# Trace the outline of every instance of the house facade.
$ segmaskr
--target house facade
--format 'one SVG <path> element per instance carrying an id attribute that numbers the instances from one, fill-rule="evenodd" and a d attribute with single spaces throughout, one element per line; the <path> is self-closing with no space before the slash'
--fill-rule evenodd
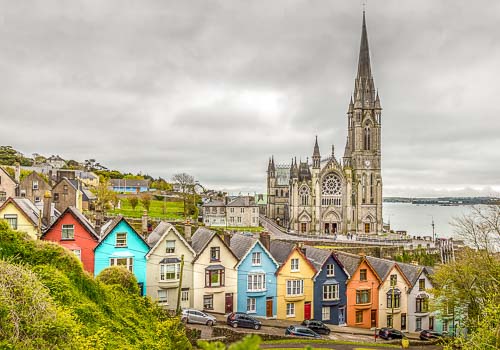
<path id="1" fill-rule="evenodd" d="M 435 317 L 433 313 L 431 313 L 429 306 L 429 300 L 433 297 L 428 291 L 433 288 L 431 280 L 429 278 L 429 273 L 426 267 L 422 268 L 418 268 L 419 272 L 416 278 L 412 281 L 412 285 L 408 294 L 408 332 L 418 332 L 425 329 L 434 330 L 436 326 L 435 321 Z"/>
<path id="2" fill-rule="evenodd" d="M 48 191 L 51 191 L 51 187 L 39 173 L 33 171 L 20 182 L 19 187 L 19 193 L 20 197 L 28 199 L 37 205 L 43 202 L 45 193 Z"/>
<path id="3" fill-rule="evenodd" d="M 94 274 L 97 276 L 104 269 L 111 266 L 122 266 L 126 268 L 136 276 L 142 295 L 147 291 L 146 276 L 146 255 L 149 251 L 149 247 L 145 240 L 141 237 L 121 215 L 115 218 L 102 226 L 101 240 L 94 250 L 95 256 Z"/>
<path id="4" fill-rule="evenodd" d="M 81 212 L 83 209 L 83 196 L 81 191 L 79 187 L 79 182 L 76 180 L 71 180 L 66 178 L 62 178 L 52 189 L 52 201 L 59 212 L 65 211 L 67 207 L 72 206 Z"/>
<path id="5" fill-rule="evenodd" d="M 204 225 L 208 227 L 216 226 L 223 227 L 227 226 L 226 213 L 226 206 L 224 201 L 220 200 L 212 200 L 202 206 L 202 212 Z"/>
<path id="6" fill-rule="evenodd" d="M 42 235 L 43 240 L 55 242 L 72 251 L 81 261 L 85 270 L 94 275 L 94 261 L 95 263 L 94 251 L 99 241 L 99 236 L 92 225 L 86 217 L 74 207 L 68 207 L 52 224 Z"/>
<path id="7" fill-rule="evenodd" d="M 197 254 L 193 262 L 193 284 L 194 294 L 193 307 L 200 310 L 224 314 L 232 312 L 235 310 L 237 299 L 237 281 L 238 277 L 236 267 L 238 259 L 229 246 L 216 232 L 200 227 L 192 237 L 192 247 Z"/>
<path id="8" fill-rule="evenodd" d="M 226 198 L 226 201 L 216 200 L 207 203 L 202 206 L 203 221 L 206 226 L 212 226 L 247 227 L 259 227 L 259 205 L 255 203 L 254 197 L 244 196 L 240 196 L 232 199 Z"/>
<path id="9" fill-rule="evenodd" d="M 149 180 L 137 179 L 109 179 L 110 186 L 113 191 L 119 193 L 140 193 L 149 191 Z"/>
<path id="10" fill-rule="evenodd" d="M 146 256 L 147 295 L 158 302 L 163 307 L 170 310 L 176 310 L 178 303 L 181 308 L 189 308 L 193 306 L 193 273 L 192 264 L 196 253 L 180 233 L 176 230 L 174 226 L 166 222 L 161 222 L 149 236 L 147 242 L 152 248 Z M 182 282 L 180 281 L 181 267 L 181 260 L 183 260 L 182 278 Z M 179 288 L 181 288 L 180 301 L 178 299 Z"/>
<path id="11" fill-rule="evenodd" d="M 10 197 L 15 197 L 16 195 L 17 182 L 9 174 L 4 168 L 0 167 L 0 204 L 4 202 Z"/>
<path id="12" fill-rule="evenodd" d="M 258 239 L 241 234 L 234 234 L 231 238 L 230 246 L 233 251 L 240 260 L 236 266 L 238 276 L 237 311 L 244 312 L 258 317 L 275 318 L 277 315 L 277 280 L 275 273 L 279 266 L 269 251 L 269 241 L 268 237 L 262 237 L 262 241 Z M 267 235 L 263 232 L 262 236 Z"/>
<path id="13" fill-rule="evenodd" d="M 40 211 L 30 200 L 23 198 L 8 198 L 0 207 L 0 219 L 6 220 L 9 225 L 13 230 L 25 232 L 33 239 L 38 239 L 41 235 L 43 228 L 42 223 L 41 225 Z"/>

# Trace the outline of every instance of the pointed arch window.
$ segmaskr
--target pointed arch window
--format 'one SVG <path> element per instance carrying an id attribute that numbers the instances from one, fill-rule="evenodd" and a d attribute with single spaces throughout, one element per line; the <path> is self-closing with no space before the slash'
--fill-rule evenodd
<path id="1" fill-rule="evenodd" d="M 300 189 L 299 193 L 300 201 L 302 206 L 306 206 L 309 205 L 309 198 L 310 194 L 309 189 L 307 186 L 302 186 Z"/>
<path id="2" fill-rule="evenodd" d="M 364 150 L 371 150 L 371 141 L 372 143 L 371 136 L 371 131 L 370 126 L 365 126 L 364 131 Z"/>

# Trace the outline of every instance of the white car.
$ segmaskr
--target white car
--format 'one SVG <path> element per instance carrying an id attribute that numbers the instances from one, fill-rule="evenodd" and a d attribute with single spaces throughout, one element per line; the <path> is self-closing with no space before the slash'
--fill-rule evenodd
<path id="1" fill-rule="evenodd" d="M 183 309 L 181 314 L 181 318 L 182 322 L 191 323 L 205 324 L 206 325 L 211 326 L 215 325 L 217 321 L 215 317 L 212 315 L 193 309 Z"/>

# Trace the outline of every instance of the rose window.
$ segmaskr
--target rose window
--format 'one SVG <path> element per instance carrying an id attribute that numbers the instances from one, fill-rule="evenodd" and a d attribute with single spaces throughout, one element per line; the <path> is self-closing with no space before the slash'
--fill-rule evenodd
<path id="1" fill-rule="evenodd" d="M 323 180 L 322 189 L 322 195 L 330 196 L 339 195 L 341 194 L 341 190 L 342 186 L 341 181 L 338 175 L 337 175 L 333 173 L 326 175 Z"/>

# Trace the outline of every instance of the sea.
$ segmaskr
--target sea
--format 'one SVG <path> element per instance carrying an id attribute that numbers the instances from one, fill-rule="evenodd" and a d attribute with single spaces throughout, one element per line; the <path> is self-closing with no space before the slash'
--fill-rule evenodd
<path id="1" fill-rule="evenodd" d="M 455 229 L 452 224 L 453 219 L 470 213 L 473 206 L 465 205 L 452 206 L 430 205 L 425 205 L 406 203 L 383 203 L 383 213 L 384 223 L 390 223 L 391 229 L 395 231 L 402 230 L 413 236 L 432 236 L 432 225 L 433 221 L 437 238 L 446 238 L 455 237 Z"/>

